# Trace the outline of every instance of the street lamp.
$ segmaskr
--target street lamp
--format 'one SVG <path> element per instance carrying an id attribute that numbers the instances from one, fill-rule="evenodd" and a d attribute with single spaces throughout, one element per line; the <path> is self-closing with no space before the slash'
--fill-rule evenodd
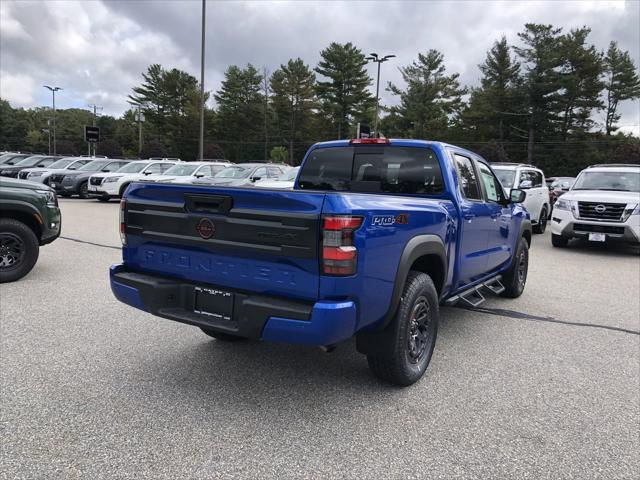
<path id="1" fill-rule="evenodd" d="M 379 93 L 380 71 L 380 64 L 392 58 L 397 57 L 394 55 L 387 55 L 380 58 L 377 53 L 370 53 L 366 60 L 371 61 L 377 64 L 377 71 L 376 94 L 376 107 L 374 125 L 374 137 L 379 137 L 378 128 L 379 104 Z"/>
<path id="2" fill-rule="evenodd" d="M 55 92 L 63 89 L 60 87 L 53 87 L 46 85 L 42 86 L 48 89 L 52 92 L 53 102 L 53 155 L 56 155 L 56 123 L 55 116 L 56 112 L 55 99 Z"/>
<path id="3" fill-rule="evenodd" d="M 204 78 L 205 76 L 205 30 L 206 8 L 206 0 L 202 0 L 202 15 L 201 22 L 202 20 L 201 35 L 201 68 L 200 91 L 200 120 L 199 143 L 199 150 L 198 159 L 202 161 L 204 154 L 204 126 L 205 104 Z"/>

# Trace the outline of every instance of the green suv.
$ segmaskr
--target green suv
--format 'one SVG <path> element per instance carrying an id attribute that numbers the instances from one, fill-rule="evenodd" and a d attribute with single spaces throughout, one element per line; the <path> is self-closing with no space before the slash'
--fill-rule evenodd
<path id="1" fill-rule="evenodd" d="M 52 242 L 60 235 L 61 223 L 61 216 L 55 192 L 49 187 L 39 183 L 0 177 L 0 283 L 4 283 L 18 280 L 31 271 L 38 258 L 40 245 L 45 245 Z"/>

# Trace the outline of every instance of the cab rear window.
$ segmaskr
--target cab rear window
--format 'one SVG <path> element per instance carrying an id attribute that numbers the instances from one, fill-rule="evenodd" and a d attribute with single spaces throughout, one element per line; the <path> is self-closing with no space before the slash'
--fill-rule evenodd
<path id="1" fill-rule="evenodd" d="M 442 174 L 436 154 L 431 149 L 389 146 L 360 146 L 356 147 L 323 148 L 312 151 L 304 164 L 298 180 L 299 189 L 345 191 L 376 193 L 421 194 L 435 195 L 443 193 L 444 189 Z"/>

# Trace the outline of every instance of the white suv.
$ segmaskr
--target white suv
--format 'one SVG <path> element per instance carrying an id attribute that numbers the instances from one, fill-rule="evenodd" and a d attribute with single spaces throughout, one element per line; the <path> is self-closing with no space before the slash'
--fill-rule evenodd
<path id="1" fill-rule="evenodd" d="M 166 161 L 143 160 L 129 163 L 115 172 L 95 174 L 90 177 L 88 183 L 88 196 L 104 201 L 107 201 L 112 198 L 120 198 L 128 186 L 132 182 L 142 180 L 149 175 L 163 173 L 178 162 Z"/>
<path id="2" fill-rule="evenodd" d="M 211 177 L 232 164 L 228 162 L 209 162 L 197 161 L 195 162 L 181 162 L 173 166 L 162 173 L 148 175 L 143 181 L 147 182 L 166 183 L 170 183 L 178 179 L 185 179 L 192 180 L 196 178 Z"/>
<path id="3" fill-rule="evenodd" d="M 640 165 L 609 164 L 591 166 L 580 173 L 571 189 L 559 198 L 555 204 L 551 220 L 552 244 L 556 247 L 565 247 L 571 238 L 582 238 L 593 242 L 620 241 L 640 245 Z"/>
<path id="4" fill-rule="evenodd" d="M 531 165 L 511 163 L 491 163 L 492 168 L 509 195 L 512 188 L 522 189 L 526 191 L 526 196 L 523 204 L 530 215 L 534 233 L 544 233 L 547 223 L 548 217 L 550 210 L 550 200 L 549 193 L 544 174 L 541 170 Z"/>

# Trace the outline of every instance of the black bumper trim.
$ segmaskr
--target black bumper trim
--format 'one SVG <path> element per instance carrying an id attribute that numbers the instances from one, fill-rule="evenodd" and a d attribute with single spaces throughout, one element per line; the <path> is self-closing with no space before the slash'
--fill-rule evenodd
<path id="1" fill-rule="evenodd" d="M 277 297 L 235 291 L 228 288 L 209 284 L 193 283 L 173 278 L 130 271 L 122 267 L 112 274 L 112 281 L 132 287 L 138 290 L 141 300 L 149 313 L 174 321 L 213 329 L 247 338 L 260 339 L 265 325 L 270 317 L 280 317 L 306 321 L 310 321 L 313 306 L 313 302 L 294 301 Z M 234 294 L 233 315 L 230 321 L 194 312 L 195 296 L 195 287 L 223 290 Z"/>

